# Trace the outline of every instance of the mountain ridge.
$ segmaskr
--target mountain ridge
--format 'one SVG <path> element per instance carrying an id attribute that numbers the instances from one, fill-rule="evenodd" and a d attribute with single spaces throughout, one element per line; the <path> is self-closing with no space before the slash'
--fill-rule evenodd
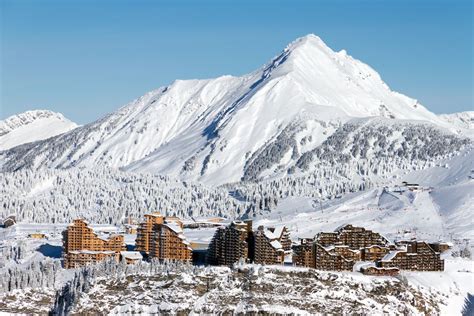
<path id="1" fill-rule="evenodd" d="M 0 121 L 0 151 L 12 148 L 22 144 L 45 139 L 67 132 L 77 127 L 77 124 L 64 117 L 64 115 L 60 113 L 47 110 L 31 110 L 17 114 Z"/>
<path id="2" fill-rule="evenodd" d="M 277 148 L 286 148 L 284 168 L 273 172 L 284 175 L 305 152 L 313 150 L 344 124 L 355 118 L 383 117 L 389 120 L 411 120 L 430 123 L 439 128 L 459 132 L 452 124 L 430 112 L 415 100 L 391 90 L 371 67 L 351 57 L 344 51 L 334 52 L 316 35 L 308 35 L 293 41 L 278 55 L 258 70 L 239 77 L 223 76 L 213 79 L 176 80 L 168 86 L 156 89 L 131 102 L 105 117 L 67 133 L 45 141 L 16 148 L 3 154 L 3 169 L 7 171 L 25 167 L 44 167 L 63 168 L 102 165 L 129 171 L 147 172 L 177 176 L 185 180 L 195 180 L 214 185 L 244 180 L 245 169 L 251 158 L 273 142 Z M 280 133 L 291 128 L 291 135 L 287 137 Z M 20 156 L 30 158 L 19 161 Z M 278 166 L 282 161 L 274 161 Z M 268 175 L 269 169 L 262 172 Z M 283 143 L 294 144 L 289 147 Z"/>

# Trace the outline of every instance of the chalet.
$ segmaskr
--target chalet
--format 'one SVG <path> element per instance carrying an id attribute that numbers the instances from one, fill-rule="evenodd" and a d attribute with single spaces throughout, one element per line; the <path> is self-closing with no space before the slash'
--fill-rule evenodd
<path id="1" fill-rule="evenodd" d="M 29 238 L 36 239 L 45 239 L 46 237 L 47 236 L 43 233 L 32 233 L 28 235 Z"/>
<path id="2" fill-rule="evenodd" d="M 281 226 L 277 227 L 268 227 L 267 229 L 275 236 L 282 246 L 282 247 L 286 254 L 291 252 L 291 244 L 290 233 L 287 227 L 285 226 Z"/>
<path id="3" fill-rule="evenodd" d="M 373 246 L 368 246 L 361 249 L 361 260 L 366 261 L 370 261 L 374 262 L 383 258 L 390 250 L 390 248 L 388 247 L 376 245 L 371 245 Z"/>
<path id="4" fill-rule="evenodd" d="M 6 228 L 7 228 L 16 224 L 16 217 L 12 215 L 9 216 L 3 220 L 3 227 Z"/>
<path id="5" fill-rule="evenodd" d="M 127 264 L 134 264 L 143 260 L 143 257 L 141 253 L 137 251 L 121 251 L 120 254 L 120 258 L 121 260 L 125 260 Z"/>
<path id="6" fill-rule="evenodd" d="M 360 260 L 360 252 L 356 250 L 349 249 L 349 246 L 331 246 L 325 247 L 320 244 L 316 243 L 315 248 L 315 263 L 314 268 L 322 270 L 331 270 L 340 271 L 345 270 L 352 271 L 353 267 L 357 260 Z"/>

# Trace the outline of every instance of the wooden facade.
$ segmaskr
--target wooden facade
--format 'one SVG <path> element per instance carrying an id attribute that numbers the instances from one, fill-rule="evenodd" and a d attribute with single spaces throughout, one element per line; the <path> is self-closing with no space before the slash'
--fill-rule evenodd
<path id="1" fill-rule="evenodd" d="M 262 226 L 259 226 L 257 230 L 253 234 L 253 262 L 257 264 L 284 264 L 285 251 L 280 241 L 281 234 L 278 235 L 274 233 L 275 230 L 266 229 Z"/>
<path id="2" fill-rule="evenodd" d="M 247 261 L 249 257 L 249 237 L 251 237 L 252 229 L 252 222 L 250 221 L 245 222 L 239 221 L 235 221 L 226 227 L 219 227 L 216 231 L 210 244 L 206 260 L 209 264 L 216 265 L 225 265 L 229 266 L 243 259 Z"/>
<path id="3" fill-rule="evenodd" d="M 314 239 L 310 238 L 300 238 L 300 244 L 293 246 L 293 254 L 292 261 L 294 265 L 304 267 L 314 268 L 315 264 L 314 263 L 315 256 L 314 255 Z"/>
<path id="4" fill-rule="evenodd" d="M 431 248 L 428 243 L 421 241 L 410 241 L 408 242 L 404 242 L 400 245 L 401 249 L 392 251 L 385 256 L 380 260 L 376 262 L 377 267 L 387 268 L 390 267 L 397 267 L 403 270 L 428 271 L 444 271 L 444 260 L 440 258 L 440 253 Z"/>
<path id="5" fill-rule="evenodd" d="M 125 250 L 124 237 L 121 235 L 112 235 L 107 239 L 99 237 L 88 225 L 87 222 L 81 219 L 76 219 L 63 233 L 63 247 L 66 268 L 75 268 L 87 264 L 95 263 L 110 257 L 118 258 L 118 253 Z"/>
<path id="6" fill-rule="evenodd" d="M 174 221 L 166 222 L 162 224 L 155 224 L 153 228 L 151 245 L 150 246 L 150 257 L 161 260 L 184 261 L 190 262 L 192 259 L 192 249 L 190 244 L 186 239 L 183 233 L 181 222 Z"/>
<path id="7" fill-rule="evenodd" d="M 157 213 L 147 214 L 144 215 L 145 221 L 139 224 L 137 231 L 136 243 L 135 250 L 138 251 L 144 252 L 145 254 L 149 254 L 150 250 L 151 243 L 153 230 L 154 225 L 159 224 L 163 224 L 165 219 L 161 214 L 156 212 Z"/>
<path id="8" fill-rule="evenodd" d="M 366 275 L 383 276 L 395 276 L 399 274 L 399 268 L 395 267 L 384 268 L 373 266 L 368 266 L 364 267 L 361 267 L 360 272 L 361 272 Z"/>
<path id="9" fill-rule="evenodd" d="M 364 261 L 372 261 L 374 262 L 383 258 L 386 254 L 390 252 L 390 248 L 388 247 L 381 246 L 377 245 L 372 245 L 374 246 L 369 246 L 361 249 L 361 259 Z"/>
<path id="10" fill-rule="evenodd" d="M 338 271 L 347 270 L 352 271 L 354 265 L 357 260 L 360 260 L 360 252 L 357 250 L 353 250 L 346 246 L 331 246 L 325 247 L 318 243 L 315 243 L 315 261 L 314 268 L 321 270 L 333 270 Z"/>
<path id="11" fill-rule="evenodd" d="M 290 232 L 288 228 L 286 226 L 283 226 L 279 227 L 268 227 L 268 230 L 272 232 L 275 236 L 277 236 L 278 240 L 281 244 L 283 248 L 283 249 L 286 253 L 290 253 L 291 252 L 292 244 L 290 236 Z"/>
<path id="12" fill-rule="evenodd" d="M 352 249 L 359 249 L 376 245 L 385 247 L 389 245 L 390 242 L 384 237 L 380 234 L 366 229 L 362 227 L 358 227 L 348 224 L 338 228 L 335 232 L 325 232 L 319 233 L 316 237 L 316 242 L 325 247 L 332 245 L 343 245 L 347 246 Z"/>

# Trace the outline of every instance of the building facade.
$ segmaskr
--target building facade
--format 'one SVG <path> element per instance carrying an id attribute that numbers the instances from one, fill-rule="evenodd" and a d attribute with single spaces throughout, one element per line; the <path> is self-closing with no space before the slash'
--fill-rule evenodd
<path id="1" fill-rule="evenodd" d="M 315 247 L 313 238 L 301 238 L 299 244 L 293 246 L 293 252 L 292 261 L 294 265 L 302 267 L 315 268 L 314 258 L 315 259 L 314 251 L 314 247 Z"/>
<path id="2" fill-rule="evenodd" d="M 233 221 L 231 224 L 226 227 L 219 227 L 216 231 L 210 244 L 207 255 L 207 263 L 214 265 L 225 265 L 229 266 L 237 262 L 242 259 L 247 261 L 249 259 L 249 245 L 252 234 L 252 222 Z"/>
<path id="3" fill-rule="evenodd" d="M 190 262 L 192 259 L 192 249 L 190 244 L 187 240 L 183 233 L 181 221 L 166 221 L 162 224 L 155 224 L 153 228 L 150 249 L 150 257 L 162 260 L 183 261 Z"/>
<path id="4" fill-rule="evenodd" d="M 63 233 L 64 264 L 66 268 L 75 268 L 100 261 L 112 257 L 118 260 L 120 251 L 125 251 L 124 237 L 121 235 L 113 235 L 108 238 L 101 238 L 89 227 L 87 222 L 81 219 L 76 219 Z"/>
<path id="5" fill-rule="evenodd" d="M 159 224 L 163 224 L 165 219 L 164 216 L 157 212 L 150 214 L 145 214 L 144 217 L 145 218 L 144 222 L 140 223 L 137 228 L 137 233 L 135 250 L 138 251 L 143 252 L 148 255 L 150 251 L 150 249 L 154 225 Z"/>
<path id="6" fill-rule="evenodd" d="M 399 249 L 390 252 L 380 260 L 375 263 L 377 267 L 385 268 L 396 267 L 403 270 L 428 271 L 444 271 L 444 260 L 440 258 L 440 253 L 435 251 L 428 243 L 421 241 L 410 241 L 408 242 L 403 242 L 398 245 Z"/>
<path id="7" fill-rule="evenodd" d="M 253 246 L 253 258 L 250 259 L 257 264 L 283 264 L 285 256 L 285 251 L 280 241 L 280 235 L 274 234 L 275 230 L 267 229 L 260 225 L 257 230 L 253 234 L 252 238 L 253 242 L 251 246 Z"/>

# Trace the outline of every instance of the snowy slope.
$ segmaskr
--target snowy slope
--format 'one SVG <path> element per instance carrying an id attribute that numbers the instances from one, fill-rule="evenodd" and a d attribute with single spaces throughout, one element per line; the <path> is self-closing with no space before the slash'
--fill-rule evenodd
<path id="1" fill-rule="evenodd" d="M 293 42 L 277 56 L 261 69 L 241 77 L 224 76 L 215 79 L 176 81 L 169 86 L 150 92 L 113 113 L 97 121 L 46 141 L 23 146 L 3 154 L 3 170 L 7 171 L 25 167 L 39 167 L 43 166 L 65 168 L 73 166 L 90 166 L 105 165 L 126 170 L 174 175 L 187 180 L 196 180 L 211 184 L 218 184 L 240 181 L 243 176 L 246 165 L 271 143 L 275 147 L 287 149 L 280 161 L 271 163 L 262 171 L 260 176 L 274 173 L 277 166 L 283 164 L 282 169 L 275 172 L 283 175 L 298 157 L 294 153 L 294 143 L 298 142 L 299 154 L 313 150 L 342 125 L 352 119 L 377 116 L 392 120 L 407 120 L 429 123 L 447 130 L 456 131 L 452 124 L 430 112 L 415 100 L 390 90 L 373 69 L 348 55 L 345 51 L 334 52 L 316 35 L 308 35 Z"/>
<path id="2" fill-rule="evenodd" d="M 77 124 L 65 118 L 62 114 L 44 110 L 34 110 L 11 116 L 0 122 L 0 151 L 8 149 L 22 144 L 45 139 L 67 132 L 77 127 Z"/>
<path id="3" fill-rule="evenodd" d="M 392 238 L 416 237 L 431 241 L 443 240 L 448 241 L 467 239 L 474 242 L 474 223 L 471 218 L 474 211 L 474 180 L 469 177 L 474 166 L 474 152 L 470 150 L 465 150 L 454 158 L 443 160 L 437 165 L 424 169 L 398 173 L 395 177 L 385 181 L 385 185 L 361 192 L 347 194 L 340 198 L 320 202 L 317 198 L 298 196 L 289 197 L 281 200 L 278 205 L 271 213 L 264 215 L 259 215 L 255 225 L 288 225 L 292 231 L 293 238 L 302 237 L 311 237 L 320 231 L 331 231 L 342 224 L 349 223 L 369 228 L 383 233 Z M 431 191 L 412 192 L 407 191 L 400 194 L 395 187 L 403 181 L 415 182 L 427 187 L 432 187 Z M 446 161 L 452 163 L 447 168 Z"/>
<path id="4" fill-rule="evenodd" d="M 464 129 L 474 129 L 474 111 L 464 111 L 466 112 L 461 112 L 449 114 L 445 114 L 439 115 L 442 119 L 447 121 L 454 125 L 455 126 Z"/>
<path id="5" fill-rule="evenodd" d="M 457 133 L 466 135 L 474 139 L 474 111 L 466 111 L 464 112 L 455 113 L 449 114 L 445 114 L 439 115 L 439 117 L 449 123 L 455 128 Z"/>

